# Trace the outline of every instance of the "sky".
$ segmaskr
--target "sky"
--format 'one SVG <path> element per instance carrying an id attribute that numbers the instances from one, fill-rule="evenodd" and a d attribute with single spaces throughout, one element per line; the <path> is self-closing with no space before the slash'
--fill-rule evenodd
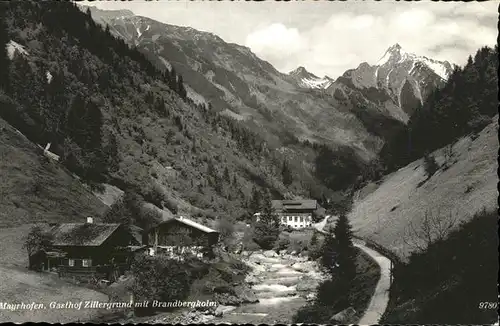
<path id="1" fill-rule="evenodd" d="M 286 73 L 300 66 L 319 76 L 327 75 L 334 78 L 364 62 L 375 64 L 392 44 L 399 43 L 405 51 L 461 65 L 482 46 L 496 44 L 499 0 L 483 2 L 436 2 L 352 1 L 339 2 L 303 0 L 286 2 L 268 1 L 263 2 L 241 1 L 195 1 L 179 0 L 137 1 L 95 1 L 86 3 L 106 10 L 129 9 L 137 15 L 144 16 L 169 24 L 189 27 L 213 33 L 228 42 L 247 46 L 259 57 L 269 62 L 278 70 Z"/>

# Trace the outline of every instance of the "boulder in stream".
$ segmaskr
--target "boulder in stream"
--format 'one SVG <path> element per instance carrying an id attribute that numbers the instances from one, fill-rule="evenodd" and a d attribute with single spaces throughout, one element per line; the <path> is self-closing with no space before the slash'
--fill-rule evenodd
<path id="1" fill-rule="evenodd" d="M 262 282 L 259 278 L 254 275 L 250 274 L 245 278 L 246 283 L 250 285 L 258 284 Z"/>
<path id="2" fill-rule="evenodd" d="M 355 308 L 350 307 L 346 309 L 341 311 L 334 315 L 330 318 L 330 322 L 334 323 L 335 324 L 343 324 L 350 323 L 354 322 L 352 320 L 356 313 L 356 312 Z"/>
<path id="3" fill-rule="evenodd" d="M 222 317 L 225 313 L 233 310 L 237 307 L 233 306 L 232 306 L 218 305 L 214 312 L 214 316 L 217 317 Z"/>
<path id="4" fill-rule="evenodd" d="M 252 289 L 251 289 L 246 285 L 238 285 L 231 288 L 223 288 L 227 291 L 220 291 L 221 287 L 220 286 L 219 291 L 215 292 L 215 300 L 219 302 L 219 304 L 227 306 L 238 306 L 243 303 L 255 303 L 259 301 Z"/>
<path id="5" fill-rule="evenodd" d="M 277 253 L 275 251 L 271 250 L 266 250 L 268 251 L 264 251 L 263 254 L 264 256 L 269 258 L 276 257 L 277 255 Z"/>
<path id="6" fill-rule="evenodd" d="M 319 283 L 315 280 L 309 278 L 305 278 L 303 277 L 297 285 L 296 287 L 297 291 L 305 292 L 306 291 L 313 291 L 317 288 L 318 284 Z"/>
<path id="7" fill-rule="evenodd" d="M 295 270 L 304 273 L 310 272 L 312 269 L 314 267 L 310 265 L 312 264 L 300 263 L 299 262 L 292 264 L 291 268 L 292 267 Z"/>
<path id="8" fill-rule="evenodd" d="M 234 288 L 234 292 L 237 297 L 241 299 L 242 303 L 255 303 L 259 301 L 255 294 L 253 290 L 252 290 L 248 287 L 244 285 L 239 285 Z"/>
<path id="9" fill-rule="evenodd" d="M 316 298 L 316 293 L 312 292 L 314 293 L 310 293 L 306 295 L 306 301 L 311 302 L 309 301 L 314 301 Z"/>

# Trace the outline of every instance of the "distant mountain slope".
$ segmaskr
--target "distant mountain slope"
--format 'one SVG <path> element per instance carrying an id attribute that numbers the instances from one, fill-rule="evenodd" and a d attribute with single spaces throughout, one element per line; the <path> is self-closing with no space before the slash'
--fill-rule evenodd
<path id="1" fill-rule="evenodd" d="M 84 221 L 87 216 L 99 216 L 105 211 L 105 205 L 101 202 L 73 176 L 69 173 L 56 162 L 52 162 L 42 154 L 42 150 L 31 142 L 0 118 L 0 172 L 2 176 L 0 184 L 0 227 L 7 227 L 19 225 L 24 223 L 45 222 L 67 222 Z M 0 107 L 6 105 L 4 96 L 0 94 Z"/>
<path id="2" fill-rule="evenodd" d="M 459 221 L 467 221 L 484 208 L 491 210 L 496 209 L 498 196 L 497 187 L 498 178 L 497 174 L 498 134 L 498 114 L 492 123 L 479 133 L 478 137 L 474 139 L 469 136 L 460 139 L 453 147 L 453 154 L 450 160 L 452 164 L 448 169 L 440 168 L 427 182 L 422 159 L 416 161 L 383 178 L 378 186 L 371 185 L 358 193 L 360 197 L 355 200 L 353 209 L 349 217 L 356 233 L 394 251 L 403 257 L 407 257 L 411 250 L 404 242 L 405 236 L 412 223 L 416 228 L 421 226 L 426 212 L 443 220 L 451 215 Z M 444 155 L 444 149 L 439 149 L 432 154 L 441 166 L 445 160 Z M 405 240 L 415 241 L 417 239 L 409 239 Z"/>
<path id="3" fill-rule="evenodd" d="M 279 72 L 271 64 L 258 58 L 248 47 L 227 43 L 217 36 L 210 33 L 198 31 L 192 28 L 169 25 L 144 17 L 109 13 L 92 7 L 91 11 L 94 19 L 103 24 L 109 24 L 111 31 L 139 49 L 160 67 L 174 67 L 184 78 L 191 98 L 211 103 L 214 108 L 243 121 L 266 138 L 272 147 L 280 147 L 292 135 L 300 139 L 326 143 L 335 146 L 347 146 L 354 149 L 365 160 L 373 159 L 383 143 L 382 139 L 370 132 L 352 112 L 338 109 L 332 98 L 318 93 L 312 89 L 300 87 L 293 77 Z M 312 84 L 318 81 L 310 79 Z"/>
<path id="4" fill-rule="evenodd" d="M 183 75 L 190 97 L 200 102 L 209 101 L 214 107 L 230 116 L 243 121 L 263 135 L 273 146 L 282 146 L 282 140 L 292 133 L 300 139 L 353 148 L 365 161 L 375 158 L 382 145 L 389 139 L 407 122 L 413 111 L 433 89 L 442 85 L 451 68 L 450 64 L 407 53 L 397 44 L 388 50 L 378 65 L 373 66 L 363 63 L 356 69 L 349 70 L 335 81 L 327 76 L 320 78 L 300 67 L 288 74 L 282 74 L 267 62 L 260 59 L 247 48 L 236 44 L 228 44 L 215 35 L 190 28 L 164 24 L 145 17 L 136 16 L 129 12 L 108 12 L 91 7 L 93 18 L 104 25 L 108 24 L 111 31 L 139 49 L 160 67 L 173 67 Z"/>

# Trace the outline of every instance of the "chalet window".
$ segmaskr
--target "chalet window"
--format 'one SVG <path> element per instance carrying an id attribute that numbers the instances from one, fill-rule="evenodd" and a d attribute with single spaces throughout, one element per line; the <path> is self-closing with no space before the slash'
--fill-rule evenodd
<path id="1" fill-rule="evenodd" d="M 68 262 L 68 266 L 73 267 L 74 265 L 74 259 L 69 259 Z"/>
<path id="2" fill-rule="evenodd" d="M 82 262 L 82 266 L 85 267 L 90 267 L 91 265 L 91 260 L 89 259 L 83 259 Z"/>

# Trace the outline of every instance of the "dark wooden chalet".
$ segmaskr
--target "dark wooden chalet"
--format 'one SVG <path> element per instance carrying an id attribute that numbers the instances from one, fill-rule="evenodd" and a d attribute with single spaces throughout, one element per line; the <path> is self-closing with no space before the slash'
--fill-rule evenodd
<path id="1" fill-rule="evenodd" d="M 93 275 L 100 278 L 112 279 L 123 272 L 128 266 L 133 250 L 137 250 L 142 245 L 134 235 L 130 228 L 120 224 L 115 224 L 93 223 L 92 218 L 88 218 L 86 223 L 67 223 L 61 224 L 52 228 L 53 241 L 51 250 L 46 253 L 46 269 L 51 269 L 51 267 L 57 267 L 59 274 L 65 276 L 78 275 Z"/>
<path id="2" fill-rule="evenodd" d="M 189 219 L 182 217 L 176 217 L 167 220 L 148 230 L 146 237 L 147 244 L 153 249 L 153 253 L 164 251 L 172 252 L 181 249 L 188 249 L 194 252 L 203 252 L 203 254 L 210 253 L 212 248 L 219 241 L 219 232 Z"/>

